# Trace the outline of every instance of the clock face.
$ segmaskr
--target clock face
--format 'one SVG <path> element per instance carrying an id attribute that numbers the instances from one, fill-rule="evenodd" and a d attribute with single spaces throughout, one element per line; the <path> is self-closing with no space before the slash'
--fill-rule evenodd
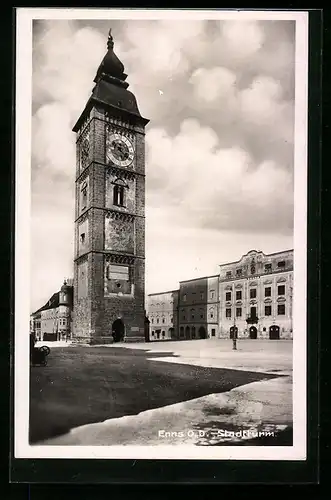
<path id="1" fill-rule="evenodd" d="M 134 158 L 134 148 L 132 143 L 127 137 L 122 135 L 118 133 L 114 133 L 109 136 L 107 143 L 107 159 L 116 165 L 120 166 L 125 167 L 129 166 L 132 162 Z"/>

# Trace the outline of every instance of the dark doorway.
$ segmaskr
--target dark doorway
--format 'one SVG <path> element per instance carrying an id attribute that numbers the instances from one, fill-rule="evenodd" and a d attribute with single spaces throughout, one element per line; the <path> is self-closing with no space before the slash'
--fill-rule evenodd
<path id="1" fill-rule="evenodd" d="M 199 338 L 201 339 L 205 339 L 207 338 L 206 333 L 206 332 L 205 328 L 201 326 L 199 329 Z"/>
<path id="2" fill-rule="evenodd" d="M 185 339 L 188 340 L 190 339 L 190 328 L 187 326 L 185 330 Z"/>
<path id="3" fill-rule="evenodd" d="M 168 333 L 169 337 L 173 339 L 174 337 L 175 339 L 175 333 L 174 328 L 169 328 Z"/>
<path id="4" fill-rule="evenodd" d="M 234 326 L 233 326 L 231 327 L 230 328 L 230 339 L 237 338 L 238 338 L 238 327 Z"/>
<path id="5" fill-rule="evenodd" d="M 271 325 L 269 329 L 269 339 L 274 340 L 278 340 L 280 337 L 280 330 L 279 326 L 275 325 Z"/>
<path id="6" fill-rule="evenodd" d="M 112 335 L 115 343 L 116 342 L 120 342 L 124 340 L 124 335 L 125 329 L 123 321 L 120 319 L 118 319 L 114 321 L 112 327 Z"/>
<path id="7" fill-rule="evenodd" d="M 255 326 L 251 326 L 249 329 L 249 338 L 252 339 L 257 339 L 257 328 Z"/>

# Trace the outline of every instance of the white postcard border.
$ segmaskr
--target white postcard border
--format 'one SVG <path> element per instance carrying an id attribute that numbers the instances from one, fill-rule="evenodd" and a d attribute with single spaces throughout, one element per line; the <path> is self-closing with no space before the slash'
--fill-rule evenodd
<path id="1" fill-rule="evenodd" d="M 70 458 L 174 459 L 288 460 L 306 460 L 306 426 L 307 422 L 306 387 L 307 374 L 306 351 L 306 313 L 307 183 L 307 111 L 308 73 L 308 12 L 288 11 L 222 11 L 218 10 L 198 11 L 180 9 L 176 10 L 124 9 L 103 9 L 17 8 L 16 69 L 16 182 L 15 249 L 15 322 L 14 409 L 14 458 Z M 293 418 L 294 440 L 292 447 L 241 447 L 229 446 L 213 447 L 179 446 L 87 446 L 30 446 L 28 440 L 29 393 L 29 359 L 30 283 L 30 238 L 31 220 L 30 215 L 31 193 L 31 125 L 32 77 L 32 19 L 97 19 L 101 20 L 128 19 L 243 19 L 266 20 L 296 20 L 296 74 L 295 97 L 294 225 L 293 354 Z"/>

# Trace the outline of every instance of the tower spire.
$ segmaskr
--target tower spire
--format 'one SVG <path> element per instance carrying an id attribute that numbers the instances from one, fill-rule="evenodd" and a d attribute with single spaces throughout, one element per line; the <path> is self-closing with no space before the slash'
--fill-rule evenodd
<path id="1" fill-rule="evenodd" d="M 118 58 L 115 54 L 113 50 L 114 46 L 114 42 L 112 34 L 112 28 L 109 29 L 107 44 L 107 52 L 102 61 L 98 69 L 94 82 L 97 83 L 102 79 L 107 81 L 115 85 L 127 88 L 129 84 L 125 82 L 127 76 L 124 72 L 124 65 Z"/>
<path id="2" fill-rule="evenodd" d="M 107 46 L 108 50 L 112 50 L 114 46 L 114 43 L 111 31 L 112 31 L 110 27 L 109 31 L 108 36 Z"/>

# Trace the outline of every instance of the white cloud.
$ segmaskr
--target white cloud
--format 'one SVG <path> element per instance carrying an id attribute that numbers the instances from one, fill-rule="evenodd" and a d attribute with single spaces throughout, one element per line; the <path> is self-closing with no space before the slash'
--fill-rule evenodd
<path id="1" fill-rule="evenodd" d="M 261 49 L 265 38 L 263 28 L 259 22 L 251 21 L 220 21 L 220 30 L 227 50 L 231 53 L 231 57 L 241 60 L 251 56 Z"/>
<path id="2" fill-rule="evenodd" d="M 270 160 L 255 165 L 248 152 L 236 147 L 225 149 L 217 147 L 218 142 L 216 133 L 211 128 L 203 127 L 195 120 L 187 120 L 182 123 L 178 136 L 170 137 L 163 129 L 150 129 L 146 136 L 148 172 L 152 172 L 152 180 L 157 177 L 162 192 L 154 201 L 160 204 L 160 196 L 164 204 L 181 208 L 181 214 L 177 215 L 189 224 L 202 229 L 203 225 L 220 229 L 228 227 L 232 212 L 234 201 L 240 217 L 231 221 L 231 230 L 244 230 L 253 218 L 260 219 L 255 231 L 267 231 L 270 224 L 270 215 L 278 213 L 280 205 L 288 209 L 292 201 L 292 175 L 283 167 Z M 218 214 L 222 214 L 221 220 Z"/>
<path id="3" fill-rule="evenodd" d="M 35 161 L 39 164 L 42 163 L 43 167 L 54 172 L 62 170 L 70 174 L 75 172 L 75 137 L 71 130 L 71 117 L 69 109 L 60 102 L 54 102 L 40 107 L 33 118 L 33 139 L 32 150 Z"/>
<path id="4" fill-rule="evenodd" d="M 81 112 L 92 89 L 94 76 L 105 52 L 105 39 L 100 33 L 87 27 L 78 30 L 74 23 L 69 21 L 56 21 L 48 26 L 44 36 L 39 40 L 37 48 L 38 58 L 35 65 L 34 82 L 34 94 L 40 98 L 50 99 L 61 103 L 66 106 L 73 119 Z"/>
<path id="5" fill-rule="evenodd" d="M 211 102 L 220 99 L 232 98 L 234 93 L 234 87 L 236 80 L 236 75 L 231 71 L 226 68 L 216 67 L 211 69 L 199 68 L 191 75 L 190 81 L 194 86 L 194 91 L 197 98 L 203 101 Z"/>

